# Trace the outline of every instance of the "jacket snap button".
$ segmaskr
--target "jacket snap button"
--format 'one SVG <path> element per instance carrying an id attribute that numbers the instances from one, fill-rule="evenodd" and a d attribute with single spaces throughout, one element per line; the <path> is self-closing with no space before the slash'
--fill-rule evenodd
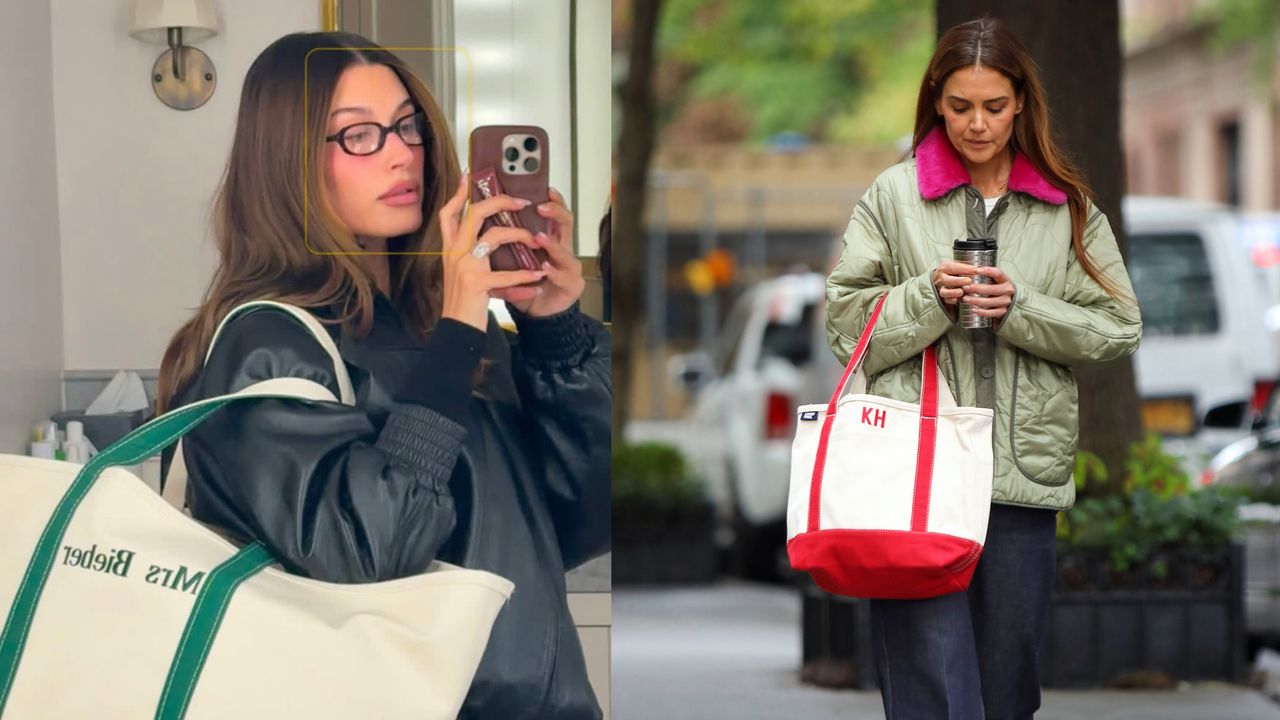
<path id="1" fill-rule="evenodd" d="M 985 379 L 990 379 L 993 375 L 993 368 L 989 365 L 985 365 L 980 367 L 980 375 Z"/>

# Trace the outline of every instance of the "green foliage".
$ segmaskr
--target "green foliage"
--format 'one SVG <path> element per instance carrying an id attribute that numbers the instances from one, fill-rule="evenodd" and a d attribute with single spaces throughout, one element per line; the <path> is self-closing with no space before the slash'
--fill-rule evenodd
<path id="1" fill-rule="evenodd" d="M 1157 434 L 1148 432 L 1142 441 L 1131 445 L 1129 456 L 1125 463 L 1126 475 L 1125 491 L 1147 490 L 1161 499 L 1167 499 L 1177 496 L 1185 495 L 1190 486 L 1189 478 L 1182 471 L 1177 459 L 1163 451 L 1161 439 Z"/>
<path id="2" fill-rule="evenodd" d="M 1105 484 L 1108 478 L 1108 472 L 1105 462 L 1096 454 L 1086 451 L 1081 451 L 1077 453 L 1073 477 L 1077 490 L 1083 490 L 1090 485 Z"/>
<path id="3" fill-rule="evenodd" d="M 705 502 L 705 494 L 701 483 L 690 471 L 685 459 L 678 449 L 662 443 L 642 443 L 622 446 L 614 450 L 612 458 L 612 501 L 615 507 L 658 509 L 666 509 L 696 505 Z"/>
<path id="4" fill-rule="evenodd" d="M 761 140 L 786 130 L 805 133 L 816 139 L 891 141 L 911 131 L 916 89 L 933 48 L 933 11 L 931 3 L 904 3 L 888 0 L 667 0 L 659 30 L 659 52 L 668 66 L 667 76 L 680 78 L 675 87 L 660 96 L 666 120 L 678 115 L 686 103 L 728 97 L 749 114 L 752 140 Z"/>
<path id="5" fill-rule="evenodd" d="M 886 54 L 877 54 L 865 60 L 867 82 L 853 98 L 852 109 L 849 113 L 835 117 L 831 123 L 829 137 L 832 141 L 851 144 L 875 144 L 892 142 L 913 132 L 920 84 L 935 47 L 933 26 L 931 22 L 908 26 L 903 32 L 901 45 L 896 51 Z"/>
<path id="6" fill-rule="evenodd" d="M 1280 505 L 1280 484 L 1262 485 L 1250 483 L 1238 485 L 1222 485 L 1223 491 L 1234 493 L 1240 496 L 1244 503 L 1261 503 L 1273 505 Z"/>
<path id="7" fill-rule="evenodd" d="M 1163 451 L 1159 437 L 1149 433 L 1143 440 L 1132 445 L 1126 464 L 1125 494 L 1082 499 L 1073 509 L 1059 517 L 1058 538 L 1067 547 L 1103 549 L 1108 552 L 1112 567 L 1123 572 L 1157 552 L 1176 548 L 1211 551 L 1220 549 L 1230 541 L 1238 526 L 1237 509 L 1242 499 L 1237 491 L 1211 486 L 1192 492 L 1188 477 L 1178 469 L 1177 460 Z M 1081 467 L 1091 467 L 1092 460 L 1077 458 L 1077 485 L 1081 484 Z"/>
<path id="8" fill-rule="evenodd" d="M 1210 47 L 1216 52 L 1221 53 L 1243 44 L 1251 46 L 1254 56 L 1253 81 L 1260 92 L 1266 93 L 1271 79 L 1275 60 L 1275 47 L 1280 38 L 1280 5 L 1274 0 L 1213 0 L 1198 8 L 1198 21 L 1210 23 L 1214 27 L 1210 40 Z"/>

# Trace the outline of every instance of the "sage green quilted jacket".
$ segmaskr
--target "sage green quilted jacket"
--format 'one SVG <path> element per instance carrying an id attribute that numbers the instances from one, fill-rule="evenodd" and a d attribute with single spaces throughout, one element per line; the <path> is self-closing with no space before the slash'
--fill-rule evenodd
<path id="1" fill-rule="evenodd" d="M 878 297 L 888 295 L 863 366 L 869 377 L 868 393 L 915 403 L 919 400 L 922 350 L 936 342 L 940 366 L 959 404 L 993 408 L 994 503 L 1067 510 L 1075 501 L 1075 489 L 1071 479 L 1078 439 L 1078 394 L 1072 366 L 1120 359 L 1134 352 L 1140 341 L 1141 322 L 1132 288 L 1107 218 L 1090 205 L 1084 241 L 1089 257 L 1119 292 L 1121 300 L 1113 299 L 1080 267 L 1072 247 L 1070 217 L 1065 194 L 1048 183 L 1021 154 L 1016 154 L 1006 192 L 988 217 L 983 200 L 941 128 L 920 144 L 915 157 L 883 172 L 857 204 L 845 235 L 842 254 L 828 280 L 826 321 L 831 349 L 846 364 Z M 1012 307 L 996 330 L 970 331 L 954 323 L 954 308 L 943 307 L 929 279 L 934 268 L 951 257 L 954 239 L 985 236 L 998 239 L 997 264 L 1012 278 L 1016 291 Z"/>

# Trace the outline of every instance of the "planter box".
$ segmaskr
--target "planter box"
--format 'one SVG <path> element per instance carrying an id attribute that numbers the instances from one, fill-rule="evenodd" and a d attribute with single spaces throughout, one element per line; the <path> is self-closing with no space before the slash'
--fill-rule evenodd
<path id="1" fill-rule="evenodd" d="M 803 682 L 826 687 L 868 690 L 878 687 L 871 646 L 868 601 L 833 595 L 819 588 L 809 576 L 805 575 L 798 580 L 802 599 L 802 663 L 801 678 Z"/>
<path id="2" fill-rule="evenodd" d="M 1254 516 L 1247 519 L 1243 526 L 1246 562 L 1245 571 L 1245 611 L 1247 632 L 1251 638 L 1273 645 L 1280 639 L 1280 517 L 1277 518 L 1279 507 L 1258 505 L 1252 506 Z M 1256 508 L 1263 508 L 1264 512 L 1258 512 Z M 1245 514 L 1242 507 L 1242 520 Z"/>
<path id="3" fill-rule="evenodd" d="M 613 517 L 613 582 L 620 585 L 704 583 L 714 581 L 719 576 L 719 556 L 714 540 L 715 523 L 714 508 L 708 505 L 660 510 L 652 508 L 618 508 Z"/>
<path id="4" fill-rule="evenodd" d="M 1243 682 L 1246 670 L 1243 593 L 1244 549 L 1237 545 L 1218 555 L 1177 553 L 1151 557 L 1146 564 L 1121 574 L 1112 571 L 1104 553 L 1059 550 L 1057 583 L 1041 653 L 1041 681 L 1045 687 L 1098 687 L 1137 673 L 1157 673 L 1177 680 Z"/>

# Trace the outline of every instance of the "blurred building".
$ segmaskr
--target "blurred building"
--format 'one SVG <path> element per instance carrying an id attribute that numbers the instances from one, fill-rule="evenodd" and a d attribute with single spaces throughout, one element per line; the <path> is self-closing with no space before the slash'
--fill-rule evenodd
<path id="1" fill-rule="evenodd" d="M 1129 194 L 1180 196 L 1222 202 L 1248 210 L 1268 210 L 1280 207 L 1280 114 L 1275 110 L 1280 94 L 1280 52 L 1273 54 L 1273 67 L 1265 75 L 1256 71 L 1254 49 L 1244 44 L 1218 51 L 1213 48 L 1213 24 L 1204 17 L 1209 4 L 1202 0 L 1125 0 L 1123 4 L 1126 50 L 1122 116 Z"/>
<path id="2" fill-rule="evenodd" d="M 839 240 L 861 195 L 880 172 L 902 159 L 895 148 L 864 148 L 811 144 L 792 140 L 765 146 L 730 144 L 662 145 L 654 152 L 645 221 L 645 315 L 662 320 L 648 323 L 647 351 L 632 358 L 636 368 L 632 406 L 633 417 L 671 417 L 683 414 L 687 397 L 667 378 L 667 364 L 671 356 L 697 348 L 712 352 L 719 343 L 723 320 L 746 288 L 761 280 L 796 270 L 827 272 L 839 248 Z M 734 265 L 731 280 L 708 293 L 699 293 L 684 270 L 690 262 L 717 252 L 727 253 Z"/>
<path id="3" fill-rule="evenodd" d="M 801 268 L 825 272 L 858 198 L 880 172 L 901 159 L 893 149 L 814 145 L 788 149 L 740 145 L 702 145 L 681 147 L 659 147 L 653 159 L 645 225 L 654 259 L 667 269 L 667 339 L 676 343 L 698 341 L 697 313 L 689 311 L 696 298 L 681 273 L 686 262 L 718 248 L 730 252 L 737 270 L 732 283 L 716 291 L 722 302 L 734 298 L 738 290 L 758 280 Z"/>

